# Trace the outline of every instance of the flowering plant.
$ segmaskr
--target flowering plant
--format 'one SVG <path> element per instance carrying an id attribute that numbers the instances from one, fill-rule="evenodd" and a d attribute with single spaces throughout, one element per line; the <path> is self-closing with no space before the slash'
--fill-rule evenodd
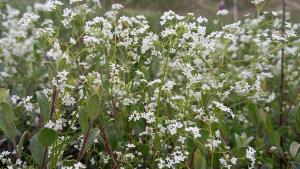
<path id="1" fill-rule="evenodd" d="M 251 16 L 242 21 L 225 25 L 221 22 L 216 22 L 213 30 L 207 30 L 208 19 L 190 14 L 182 16 L 170 11 L 164 13 L 161 17 L 161 32 L 152 32 L 145 16 L 126 16 L 121 13 L 123 6 L 115 3 L 111 9 L 100 16 L 95 12 L 99 5 L 98 1 L 84 3 L 82 0 L 70 0 L 69 4 L 58 0 L 50 0 L 44 3 L 37 3 L 24 13 L 6 3 L 1 3 L 0 72 L 0 103 L 1 151 L 0 158 L 3 166 L 10 168 L 59 168 L 64 169 L 97 168 L 259 168 L 300 167 L 300 159 L 297 140 L 300 132 L 299 87 L 300 83 L 299 24 L 286 23 L 282 26 L 277 12 L 266 12 L 255 17 Z M 280 52 L 285 49 L 286 78 L 285 82 L 284 123 L 277 123 L 280 115 L 279 104 Z M 224 11 L 217 14 L 222 16 L 229 11 Z"/>

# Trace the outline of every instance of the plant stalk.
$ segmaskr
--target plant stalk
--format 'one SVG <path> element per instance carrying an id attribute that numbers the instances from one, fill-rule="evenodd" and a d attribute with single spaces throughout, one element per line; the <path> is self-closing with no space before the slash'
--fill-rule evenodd
<path id="1" fill-rule="evenodd" d="M 285 123 L 284 105 L 284 76 L 285 78 L 284 69 L 284 58 L 285 54 L 284 41 L 282 42 L 281 55 L 281 60 L 280 77 L 280 118 L 279 125 L 280 127 L 285 125 L 286 121 Z M 284 37 L 285 33 L 285 12 L 286 14 L 285 8 L 286 4 L 285 0 L 282 0 L 282 22 L 281 29 L 282 37 Z M 283 149 L 284 141 L 282 135 L 280 138 L 280 144 Z M 280 158 L 280 167 L 282 168 L 284 164 L 284 159 L 282 158 Z"/>
<path id="2" fill-rule="evenodd" d="M 115 158 L 111 147 L 105 132 L 105 130 L 102 125 L 99 126 L 100 132 L 100 134 L 103 140 L 105 147 L 113 162 L 113 167 L 111 168 L 116 169 L 117 167 L 117 166 Z"/>
<path id="3" fill-rule="evenodd" d="M 81 161 L 82 158 L 84 154 L 84 150 L 88 140 L 89 135 L 93 122 L 90 122 L 89 125 L 87 133 L 85 134 L 83 139 L 83 143 L 79 152 L 77 159 L 77 161 Z"/>
<path id="4" fill-rule="evenodd" d="M 16 154 L 16 158 L 19 159 L 21 158 L 21 156 L 18 150 L 16 142 L 16 138 L 13 138 L 12 140 L 13 146 L 15 150 Z"/>
<path id="5" fill-rule="evenodd" d="M 51 109 L 50 120 L 51 120 L 53 115 L 55 111 L 55 104 L 57 92 L 55 85 L 54 87 L 53 85 L 52 90 L 52 94 L 51 98 L 52 102 L 51 105 Z M 48 146 L 46 146 L 43 157 L 41 165 L 40 164 L 40 169 L 44 169 L 47 156 L 48 148 Z"/>

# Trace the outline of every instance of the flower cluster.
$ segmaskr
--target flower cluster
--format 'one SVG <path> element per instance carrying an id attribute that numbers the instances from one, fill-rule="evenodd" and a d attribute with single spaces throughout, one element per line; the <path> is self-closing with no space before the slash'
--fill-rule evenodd
<path id="1" fill-rule="evenodd" d="M 82 0 L 61 1 L 57 0 L 48 0 L 43 3 L 37 3 L 23 13 L 7 4 L 0 8 L 0 85 L 0 123 L 1 131 L 9 140 L 0 141 L 0 159 L 2 164 L 8 168 L 42 167 L 71 169 L 92 168 L 238 168 L 280 167 L 278 159 L 292 160 L 295 165 L 297 160 L 276 151 L 269 153 L 270 148 L 284 146 L 279 151 L 288 149 L 287 143 L 298 138 L 300 119 L 298 115 L 285 117 L 291 127 L 285 128 L 277 124 L 279 100 L 280 58 L 283 46 L 285 52 L 286 74 L 284 88 L 286 111 L 299 113 L 299 100 L 298 93 L 294 92 L 300 84 L 300 42 L 299 37 L 300 25 L 287 22 L 282 26 L 277 12 L 265 12 L 256 17 L 250 16 L 241 21 L 225 25 L 214 23 L 212 28 L 207 27 L 209 20 L 204 17 L 197 17 L 193 14 L 179 15 L 172 11 L 165 12 L 160 18 L 161 31 L 153 32 L 145 16 L 123 16 L 122 5 L 115 4 L 101 16 L 97 16 L 96 12 L 100 5 L 98 0 L 87 3 Z M 219 10 L 216 15 L 228 15 L 228 10 Z M 254 5 L 260 5 L 264 0 L 253 0 Z"/>

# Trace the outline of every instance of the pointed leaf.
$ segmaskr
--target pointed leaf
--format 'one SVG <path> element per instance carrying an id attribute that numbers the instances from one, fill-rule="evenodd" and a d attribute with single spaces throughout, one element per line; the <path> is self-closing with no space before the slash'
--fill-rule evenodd
<path id="1" fill-rule="evenodd" d="M 89 122 L 88 121 L 88 115 L 84 108 L 80 107 L 79 108 L 79 123 L 82 131 L 85 135 L 87 133 L 88 129 Z"/>
<path id="2" fill-rule="evenodd" d="M 206 169 L 207 167 L 207 163 L 205 158 L 206 157 L 202 155 L 201 151 L 197 149 L 195 152 L 194 157 L 194 168 L 197 169 Z"/>
<path id="3" fill-rule="evenodd" d="M 34 160 L 37 164 L 40 164 L 42 161 L 43 156 L 45 149 L 41 143 L 40 143 L 38 139 L 39 133 L 37 133 L 31 138 L 29 147 L 30 147 L 31 154 Z"/>
<path id="4" fill-rule="evenodd" d="M 36 95 L 37 95 L 37 99 L 39 104 L 41 117 L 44 123 L 47 123 L 50 119 L 50 105 L 48 99 L 43 93 L 39 92 L 37 92 Z"/>
<path id="5" fill-rule="evenodd" d="M 101 109 L 100 103 L 100 99 L 99 95 L 95 94 L 93 94 L 89 99 L 87 105 L 88 115 L 90 119 L 91 120 L 93 121 L 94 120 L 99 116 L 100 112 L 100 107 Z"/>
<path id="6" fill-rule="evenodd" d="M 20 139 L 19 143 L 17 147 L 19 154 L 22 154 L 23 147 L 23 143 L 27 134 L 27 131 L 25 131 L 22 135 Z"/>
<path id="7" fill-rule="evenodd" d="M 55 77 L 57 73 L 55 66 L 54 67 L 53 63 L 49 62 L 46 62 L 46 64 L 48 68 L 49 79 L 50 81 L 54 78 L 52 77 Z"/>

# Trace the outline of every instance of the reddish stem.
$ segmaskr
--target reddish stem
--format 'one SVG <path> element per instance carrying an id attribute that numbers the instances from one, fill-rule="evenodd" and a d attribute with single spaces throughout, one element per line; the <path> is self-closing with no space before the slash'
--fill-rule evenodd
<path id="1" fill-rule="evenodd" d="M 105 147 L 113 162 L 113 169 L 116 169 L 117 167 L 117 166 L 114 154 L 113 153 L 112 149 L 109 142 L 105 132 L 105 130 L 102 125 L 99 126 L 100 132 L 100 134 L 103 140 Z"/>
<path id="2" fill-rule="evenodd" d="M 196 145 L 193 150 L 192 154 L 189 165 L 189 168 L 193 168 L 194 164 L 195 153 L 198 147 Z"/>
<path id="3" fill-rule="evenodd" d="M 13 146 L 15 150 L 16 154 L 16 158 L 18 159 L 22 158 L 20 156 L 20 154 L 18 150 L 16 142 L 16 138 L 13 138 L 12 140 Z"/>
<path id="4" fill-rule="evenodd" d="M 45 167 L 45 163 L 48 151 L 48 146 L 46 146 L 43 156 L 42 162 L 40 166 L 40 169 L 44 169 Z"/>
<path id="5" fill-rule="evenodd" d="M 283 45 L 281 49 L 281 62 L 280 85 L 280 118 L 279 125 L 280 127 L 285 125 L 286 121 L 285 123 L 284 105 L 284 54 L 285 56 L 284 41 L 283 43 L 282 41 Z M 284 37 L 285 31 L 285 8 L 286 4 L 285 0 L 282 0 L 282 23 L 281 27 L 282 31 L 282 37 Z M 280 144 L 283 149 L 284 141 L 282 135 L 280 138 Z M 284 164 L 284 160 L 282 156 L 280 159 L 280 164 L 281 168 L 282 168 Z"/>
<path id="6" fill-rule="evenodd" d="M 77 161 L 81 161 L 82 158 L 84 154 L 84 149 L 87 143 L 90 131 L 91 128 L 93 123 L 91 122 L 90 122 L 87 133 L 85 134 L 83 139 L 83 143 L 81 147 L 80 151 L 77 158 Z"/>
<path id="7" fill-rule="evenodd" d="M 52 91 L 52 97 L 51 110 L 50 119 L 52 119 L 52 117 L 55 111 L 55 103 L 56 99 L 57 91 L 55 86 L 53 86 Z"/>

